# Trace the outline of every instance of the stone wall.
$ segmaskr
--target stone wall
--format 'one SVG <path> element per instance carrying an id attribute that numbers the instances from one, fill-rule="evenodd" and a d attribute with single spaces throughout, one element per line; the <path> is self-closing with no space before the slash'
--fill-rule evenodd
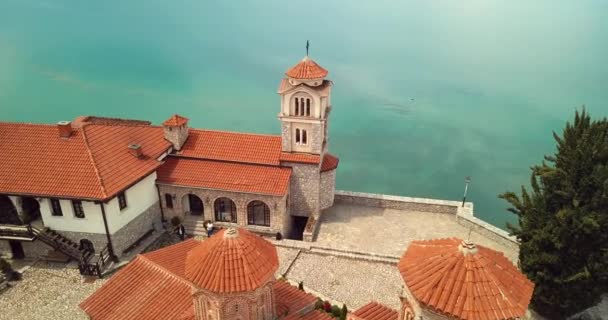
<path id="1" fill-rule="evenodd" d="M 287 162 L 281 164 L 292 168 L 292 174 L 290 184 L 290 205 L 291 215 L 296 216 L 302 216 L 307 217 L 311 215 L 318 215 L 320 211 L 319 191 L 320 187 L 320 169 L 319 165 Z"/>
<path id="2" fill-rule="evenodd" d="M 282 151 L 286 152 L 290 152 L 292 151 L 291 130 L 291 123 L 286 121 L 281 121 L 282 144 Z"/>
<path id="3" fill-rule="evenodd" d="M 154 229 L 160 230 L 162 227 L 159 203 L 156 202 L 130 222 L 112 235 L 111 236 L 115 254 L 120 257 L 125 249 L 126 249 L 142 237 L 147 232 Z"/>
<path id="4" fill-rule="evenodd" d="M 320 192 L 320 210 L 328 208 L 332 206 L 334 202 L 336 172 L 337 170 L 326 171 L 321 173 Z"/>
<path id="5" fill-rule="evenodd" d="M 10 258 L 12 257 L 12 252 L 8 240 L 0 240 L 0 256 L 2 256 Z"/>
<path id="6" fill-rule="evenodd" d="M 54 230 L 58 233 L 76 243 L 79 243 L 81 239 L 87 239 L 93 243 L 96 252 L 100 252 L 107 244 L 107 237 L 105 233 L 92 233 L 80 232 L 60 231 Z M 119 256 L 119 251 L 115 253 Z M 40 241 L 35 241 L 38 242 Z"/>
<path id="7" fill-rule="evenodd" d="M 470 228 L 484 236 L 510 248 L 515 252 L 519 252 L 519 244 L 516 237 L 512 236 L 506 231 L 490 224 L 480 219 L 475 217 L 471 214 L 463 213 L 459 212 L 457 215 L 457 222 L 465 227 Z"/>
<path id="8" fill-rule="evenodd" d="M 287 196 L 276 196 L 257 194 L 232 192 L 219 190 L 185 187 L 162 184 L 158 184 L 161 195 L 165 219 L 169 220 L 176 215 L 183 221 L 187 213 L 187 209 L 183 206 L 188 200 L 187 195 L 192 194 L 196 195 L 203 201 L 204 211 L 203 215 L 200 219 L 213 221 L 216 226 L 239 226 L 246 227 L 253 231 L 273 233 L 280 232 L 285 235 L 288 234 L 291 221 L 289 217 L 289 210 L 286 204 L 287 200 Z M 247 205 L 253 200 L 258 200 L 263 202 L 270 208 L 270 227 L 253 225 L 248 225 L 247 212 Z M 215 200 L 222 197 L 230 198 L 235 203 L 237 214 L 237 223 L 219 222 L 215 222 L 214 206 Z M 173 200 L 173 208 L 167 208 L 165 195 L 167 193 L 175 196 Z"/>
<path id="9" fill-rule="evenodd" d="M 364 193 L 345 191 L 335 191 L 335 202 L 341 203 L 376 207 L 425 212 L 456 214 L 459 206 L 457 201 L 436 200 L 434 199 L 416 198 L 396 196 Z"/>
<path id="10" fill-rule="evenodd" d="M 322 152 L 324 137 L 324 121 L 322 120 L 321 122 L 312 124 L 311 131 L 308 135 L 308 142 L 310 143 L 311 153 L 319 154 L 323 153 Z"/>

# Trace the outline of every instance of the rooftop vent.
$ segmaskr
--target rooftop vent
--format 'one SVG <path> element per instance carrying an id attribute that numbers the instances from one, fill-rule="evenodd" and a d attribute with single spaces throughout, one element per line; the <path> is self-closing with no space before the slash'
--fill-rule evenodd
<path id="1" fill-rule="evenodd" d="M 141 150 L 141 146 L 138 144 L 130 144 L 128 147 L 130 155 L 131 154 L 137 158 L 141 158 L 143 155 Z"/>
<path id="2" fill-rule="evenodd" d="M 59 121 L 57 124 L 58 132 L 60 137 L 63 138 L 68 138 L 72 135 L 73 131 L 73 129 L 70 121 Z"/>

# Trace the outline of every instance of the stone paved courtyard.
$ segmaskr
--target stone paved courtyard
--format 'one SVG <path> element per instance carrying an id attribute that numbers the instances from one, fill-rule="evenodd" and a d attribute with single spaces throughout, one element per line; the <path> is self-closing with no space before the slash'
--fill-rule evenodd
<path id="1" fill-rule="evenodd" d="M 446 214 L 419 212 L 341 204 L 337 204 L 323 214 L 316 242 L 309 245 L 395 256 L 400 257 L 412 240 L 451 237 L 468 238 L 469 229 L 459 224 L 454 216 Z M 353 310 L 370 301 L 377 301 L 394 308 L 398 308 L 402 282 L 396 265 L 347 258 L 342 256 L 324 255 L 292 247 L 283 247 L 289 243 L 284 241 L 277 248 L 280 263 L 277 276 L 285 274 L 288 279 L 296 282 L 303 281 L 306 288 L 325 297 L 344 303 Z M 86 319 L 86 315 L 78 308 L 78 304 L 103 284 L 108 279 L 96 280 L 92 283 L 84 283 L 73 262 L 69 266 L 37 262 L 23 274 L 24 281 L 13 283 L 14 287 L 0 294 L 0 320 L 41 319 Z M 504 252 L 512 260 L 516 259 L 518 253 L 474 231 L 470 235 L 473 242 Z M 148 248 L 159 248 L 177 241 L 174 237 L 162 236 Z"/>
<path id="2" fill-rule="evenodd" d="M 417 240 L 452 237 L 467 239 L 470 230 L 466 227 L 459 224 L 454 215 L 437 213 L 420 212 L 342 204 L 338 203 L 323 213 L 315 244 L 328 247 L 381 254 L 396 256 L 401 256 L 412 240 Z M 519 253 L 472 230 L 470 238 L 472 242 L 503 252 L 511 261 L 516 261 Z"/>

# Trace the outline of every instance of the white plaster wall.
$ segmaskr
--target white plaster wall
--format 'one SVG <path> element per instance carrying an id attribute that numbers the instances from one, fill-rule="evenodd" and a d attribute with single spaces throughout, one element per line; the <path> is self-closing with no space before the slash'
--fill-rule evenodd
<path id="1" fill-rule="evenodd" d="M 119 230 L 151 206 L 153 205 L 157 205 L 158 200 L 158 196 L 155 184 L 156 177 L 156 172 L 154 172 L 130 188 L 125 191 L 127 205 L 128 206 L 121 211 L 119 208 L 118 198 L 116 197 L 105 204 L 106 217 L 107 217 L 110 234 L 113 234 Z"/>
<path id="2" fill-rule="evenodd" d="M 91 233 L 105 233 L 105 230 L 100 206 L 91 201 L 82 201 L 83 210 L 85 214 L 85 218 L 76 218 L 73 211 L 72 200 L 60 200 L 63 216 L 52 216 L 51 202 L 50 199 L 44 198 L 46 199 L 39 199 L 41 216 L 45 226 L 58 231 L 82 232 Z"/>

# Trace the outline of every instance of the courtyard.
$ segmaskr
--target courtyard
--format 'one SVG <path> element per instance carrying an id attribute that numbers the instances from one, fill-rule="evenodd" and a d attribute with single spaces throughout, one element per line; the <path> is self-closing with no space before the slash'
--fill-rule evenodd
<path id="1" fill-rule="evenodd" d="M 474 242 L 502 252 L 514 262 L 517 258 L 517 252 L 477 232 L 459 224 L 454 215 L 447 214 L 401 210 L 337 203 L 332 208 L 325 211 L 322 217 L 315 242 L 304 242 L 289 240 L 271 241 L 276 244 L 280 265 L 276 276 L 284 276 L 293 282 L 303 282 L 306 289 L 324 299 L 332 299 L 334 303 L 345 303 L 351 311 L 371 301 L 377 301 L 393 308 L 399 307 L 399 295 L 402 289 L 402 282 L 396 263 L 412 240 L 452 237 L 469 238 Z M 85 281 L 79 274 L 75 263 L 64 265 L 38 261 L 24 267 L 23 282 L 12 282 L 13 286 L 0 294 L 0 319 L 87 319 L 86 315 L 79 309 L 78 304 L 102 285 L 109 277 Z M 157 241 L 142 245 L 149 250 L 153 250 L 175 242 L 176 237 L 162 237 Z M 373 261 L 377 256 L 386 257 L 381 261 Z"/>

